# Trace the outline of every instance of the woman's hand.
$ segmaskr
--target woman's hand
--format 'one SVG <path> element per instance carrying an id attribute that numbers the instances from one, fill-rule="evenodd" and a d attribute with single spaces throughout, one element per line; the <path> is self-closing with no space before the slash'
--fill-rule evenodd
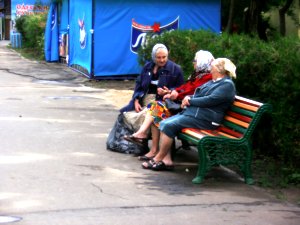
<path id="1" fill-rule="evenodd" d="M 135 99 L 134 104 L 135 110 L 136 112 L 140 112 L 142 110 L 142 106 L 139 104 L 139 100 L 137 99 Z"/>
<path id="2" fill-rule="evenodd" d="M 165 85 L 163 88 L 157 88 L 157 91 L 158 95 L 163 96 L 167 94 L 170 94 L 171 93 L 171 89 L 170 91 Z"/>
<path id="3" fill-rule="evenodd" d="M 164 94 L 163 100 L 164 100 L 168 98 L 174 101 L 175 100 L 176 100 L 178 96 L 178 92 L 175 90 L 171 90 L 173 91 L 169 91 L 171 92 L 169 93 L 165 95 Z"/>
<path id="4" fill-rule="evenodd" d="M 172 94 L 167 94 L 163 96 L 163 100 L 168 99 L 170 99 L 171 95 Z"/>
<path id="5" fill-rule="evenodd" d="M 172 100 L 176 100 L 179 94 L 178 93 L 176 90 L 172 90 L 174 91 L 171 91 L 170 98 Z"/>
<path id="6" fill-rule="evenodd" d="M 189 100 L 191 99 L 190 96 L 186 96 L 182 101 L 181 108 L 187 108 L 185 107 L 190 106 Z"/>

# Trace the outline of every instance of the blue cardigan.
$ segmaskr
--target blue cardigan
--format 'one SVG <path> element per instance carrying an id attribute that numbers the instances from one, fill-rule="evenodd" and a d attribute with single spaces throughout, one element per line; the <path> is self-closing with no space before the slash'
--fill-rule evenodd
<path id="1" fill-rule="evenodd" d="M 174 89 L 178 87 L 184 83 L 184 78 L 182 70 L 180 66 L 170 60 L 168 60 L 165 66 L 159 69 L 158 73 L 159 77 L 158 83 L 158 87 L 162 87 L 161 88 L 165 86 L 170 89 Z M 140 100 L 147 94 L 151 80 L 152 72 L 154 66 L 154 62 L 149 62 L 145 64 L 145 65 L 142 69 L 141 74 L 137 77 L 134 92 L 131 100 L 128 105 L 119 110 L 122 112 L 130 111 L 134 110 L 134 103 L 135 99 L 139 99 Z M 162 100 L 162 96 L 156 95 L 156 100 Z"/>
<path id="2" fill-rule="evenodd" d="M 189 101 L 190 105 L 181 113 L 184 115 L 191 116 L 202 120 L 211 121 L 220 124 L 224 118 L 226 110 L 230 107 L 234 99 L 236 92 L 235 86 L 233 82 L 228 76 L 222 79 L 215 82 L 212 80 L 197 88 L 194 94 Z"/>

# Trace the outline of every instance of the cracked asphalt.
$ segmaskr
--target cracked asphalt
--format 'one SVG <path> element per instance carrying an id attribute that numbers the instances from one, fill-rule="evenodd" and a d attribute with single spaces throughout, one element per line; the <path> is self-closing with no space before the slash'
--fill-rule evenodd
<path id="1" fill-rule="evenodd" d="M 193 185 L 191 181 L 197 170 L 197 155 L 195 151 L 180 151 L 175 159 L 176 167 L 174 172 L 158 172 L 143 170 L 140 163 L 135 157 L 106 150 L 106 138 L 118 114 L 118 107 L 115 103 L 112 93 L 129 96 L 128 90 L 121 90 L 89 87 L 84 85 L 88 79 L 62 64 L 33 62 L 23 58 L 13 50 L 6 48 L 8 41 L 0 41 L 0 162 L 0 223 L 9 224 L 9 218 L 19 220 L 14 224 L 27 225 L 83 225 L 118 224 L 127 225 L 144 224 L 179 225 L 184 224 L 233 225 L 296 225 L 300 224 L 300 210 L 298 206 L 278 200 L 258 187 L 244 184 L 242 178 L 226 168 L 213 168 L 202 185 Z"/>

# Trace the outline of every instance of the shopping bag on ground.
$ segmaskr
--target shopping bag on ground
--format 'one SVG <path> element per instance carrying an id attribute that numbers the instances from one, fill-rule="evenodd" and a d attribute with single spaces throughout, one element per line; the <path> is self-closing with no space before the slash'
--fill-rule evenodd
<path id="1" fill-rule="evenodd" d="M 133 143 L 126 141 L 123 137 L 126 135 L 130 135 L 135 132 L 134 131 L 133 127 L 127 126 L 129 125 L 124 122 L 124 117 L 123 113 L 119 114 L 115 123 L 113 127 L 108 136 L 106 144 L 107 150 L 109 150 L 122 153 L 130 154 L 134 154 L 138 155 L 144 152 L 145 152 L 145 148 L 148 148 L 148 146 L 142 147 L 144 146 L 139 146 Z"/>

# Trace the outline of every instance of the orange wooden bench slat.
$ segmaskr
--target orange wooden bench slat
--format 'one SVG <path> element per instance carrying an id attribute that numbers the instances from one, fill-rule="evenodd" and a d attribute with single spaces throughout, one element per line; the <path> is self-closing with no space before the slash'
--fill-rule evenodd
<path id="1" fill-rule="evenodd" d="M 184 128 L 182 131 L 182 133 L 185 133 L 197 138 L 201 139 L 205 136 L 207 135 L 200 133 L 202 132 L 198 132 L 201 130 L 198 130 L 190 128 Z"/>
<path id="2" fill-rule="evenodd" d="M 224 136 L 228 138 L 237 139 L 237 137 L 230 135 L 230 134 L 219 131 L 216 132 L 219 134 L 221 135 L 219 136 Z"/>
<path id="3" fill-rule="evenodd" d="M 238 101 L 234 101 L 233 105 L 234 105 L 241 108 L 249 110 L 255 112 L 257 111 L 259 107 L 251 105 L 246 104 Z"/>
<path id="4" fill-rule="evenodd" d="M 201 130 L 201 132 L 207 135 L 212 136 L 219 136 L 215 130 Z"/>
<path id="5" fill-rule="evenodd" d="M 224 120 L 226 120 L 236 124 L 245 128 L 248 128 L 249 127 L 249 123 L 247 123 L 237 119 L 230 116 L 227 116 L 227 114 L 224 118 Z"/>

